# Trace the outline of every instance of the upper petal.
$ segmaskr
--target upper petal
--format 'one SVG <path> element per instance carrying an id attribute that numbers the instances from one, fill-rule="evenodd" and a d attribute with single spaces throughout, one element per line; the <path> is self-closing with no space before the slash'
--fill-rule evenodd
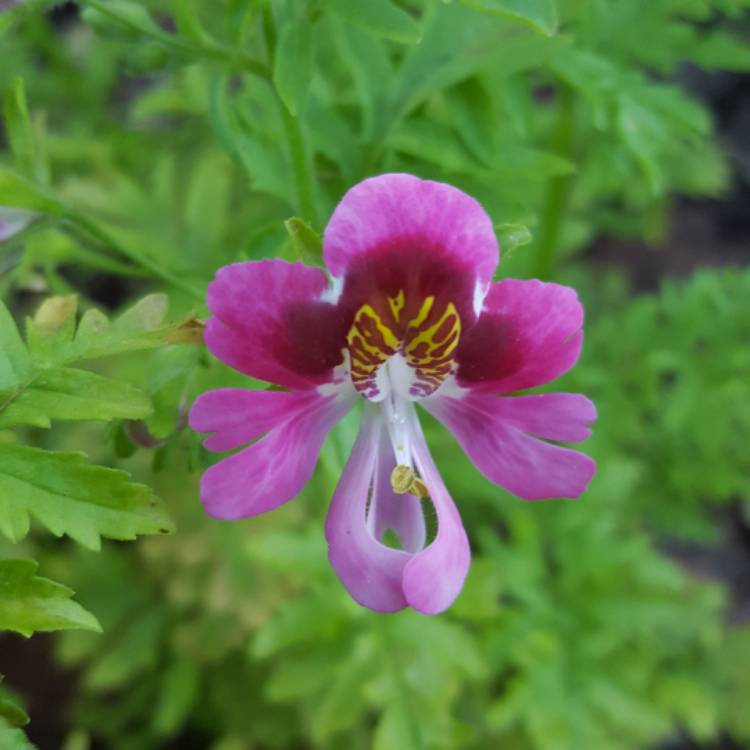
<path id="1" fill-rule="evenodd" d="M 478 202 L 455 187 L 442 183 L 421 179 L 408 174 L 385 174 L 362 181 L 347 192 L 335 210 L 324 232 L 324 260 L 333 277 L 344 277 L 354 262 L 370 255 L 401 250 L 419 250 L 428 253 L 438 261 L 441 257 L 460 269 L 470 272 L 484 289 L 489 284 L 499 260 L 499 251 L 491 220 Z"/>
<path id="2" fill-rule="evenodd" d="M 477 323 L 462 336 L 456 355 L 458 382 L 465 387 L 500 394 L 537 386 L 559 377 L 575 364 L 580 354 L 583 336 L 583 309 L 574 289 L 556 284 L 537 281 L 507 279 L 492 285 Z"/>
<path id="3" fill-rule="evenodd" d="M 253 516 L 270 511 L 295 497 L 312 475 L 321 447 L 331 427 L 347 413 L 354 403 L 351 396 L 338 395 L 324 397 L 309 391 L 299 402 L 296 408 L 263 438 L 243 450 L 208 469 L 201 478 L 201 499 L 208 513 L 220 519 L 235 519 Z M 227 424 L 227 442 L 239 436 L 230 432 L 235 428 Z"/>
<path id="4" fill-rule="evenodd" d="M 329 283 L 322 270 L 279 260 L 265 260 L 228 265 L 220 269 L 208 289 L 208 307 L 215 317 L 208 321 L 205 338 L 209 351 L 234 368 L 250 376 L 291 388 L 307 388 L 330 380 L 332 368 L 341 362 L 345 334 L 334 306 L 319 299 Z"/>
<path id="5" fill-rule="evenodd" d="M 380 435 L 383 428 L 382 419 L 375 407 L 366 405 L 358 437 L 331 502 L 325 526 L 325 534 L 328 542 L 330 563 L 344 586 L 355 600 L 364 606 L 377 611 L 394 612 L 404 608 L 407 603 L 402 590 L 402 572 L 410 556 L 407 552 L 390 548 L 377 541 L 369 529 L 366 516 L 368 500 L 375 473 Z"/>
<path id="6" fill-rule="evenodd" d="M 458 512 L 447 490 L 428 450 L 416 414 L 412 412 L 410 421 L 413 455 L 422 480 L 426 486 L 437 515 L 438 527 L 436 537 L 427 548 L 411 557 L 403 570 L 403 592 L 409 605 L 420 612 L 430 615 L 438 614 L 451 606 L 463 587 L 470 565 L 471 557 L 469 543 Z"/>
<path id="7" fill-rule="evenodd" d="M 460 399 L 437 395 L 423 401 L 422 405 L 451 431 L 482 474 L 488 479 L 523 499 L 532 500 L 548 498 L 575 498 L 584 492 L 595 471 L 595 461 L 585 454 L 545 442 L 529 436 L 526 431 L 557 439 L 563 436 L 581 438 L 587 430 L 585 426 L 595 416 L 587 399 L 577 404 L 558 399 L 530 401 L 535 397 L 526 397 L 520 407 L 505 404 L 519 399 L 499 398 L 471 393 Z"/>
<path id="8" fill-rule="evenodd" d="M 251 390 L 232 388 L 221 388 L 201 394 L 193 404 L 189 417 L 190 428 L 198 432 L 214 432 L 203 442 L 206 448 L 213 451 L 228 451 L 247 443 L 280 424 L 289 417 L 299 413 L 306 407 L 318 403 L 318 397 L 315 393 L 263 390 Z"/>

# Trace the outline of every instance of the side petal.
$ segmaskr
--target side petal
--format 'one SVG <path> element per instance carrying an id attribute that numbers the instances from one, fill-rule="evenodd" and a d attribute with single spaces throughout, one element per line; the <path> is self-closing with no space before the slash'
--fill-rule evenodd
<path id="1" fill-rule="evenodd" d="M 427 548 L 411 557 L 403 572 L 403 591 L 409 605 L 424 614 L 435 615 L 449 608 L 461 591 L 470 566 L 471 556 L 469 544 L 459 513 L 446 488 L 429 452 L 416 414 L 412 413 L 410 418 L 413 455 L 422 480 L 428 489 L 437 517 L 438 527 L 436 537 Z"/>
<path id="2" fill-rule="evenodd" d="M 284 422 L 288 418 L 302 412 L 306 407 L 317 406 L 320 396 L 314 391 L 291 392 L 287 391 L 251 390 L 232 388 L 223 388 L 201 394 L 194 403 L 190 411 L 189 422 L 191 429 L 198 432 L 215 433 L 204 441 L 204 446 L 211 451 L 228 451 L 247 443 Z"/>
<path id="3" fill-rule="evenodd" d="M 390 478 L 396 462 L 392 446 L 386 430 L 382 430 L 378 449 L 372 495 L 368 515 L 368 525 L 376 540 L 380 541 L 387 530 L 391 530 L 396 533 L 404 550 L 412 553 L 421 550 L 424 546 L 426 535 L 425 521 L 420 499 L 408 494 L 397 495 L 393 491 Z"/>
<path id="4" fill-rule="evenodd" d="M 458 366 L 457 379 L 461 386 L 495 394 L 502 394 L 537 386 L 553 380 L 569 370 L 577 362 L 582 346 L 583 309 L 574 289 L 553 283 L 507 279 L 492 285 L 477 323 L 463 335 L 456 354 Z"/>
<path id="5" fill-rule="evenodd" d="M 383 429 L 382 420 L 374 407 L 367 405 L 365 411 L 360 431 L 331 503 L 325 525 L 325 533 L 329 548 L 329 561 L 347 591 L 360 604 L 375 611 L 394 612 L 403 609 L 407 604 L 402 589 L 402 572 L 410 556 L 407 552 L 390 548 L 377 541 L 368 528 L 366 516 L 368 499 L 375 472 L 380 434 Z"/>
<path id="6" fill-rule="evenodd" d="M 22 209 L 12 208 L 0 206 L 0 242 L 7 240 L 20 232 L 28 226 L 39 214 Z"/>
<path id="7" fill-rule="evenodd" d="M 362 261 L 368 254 L 397 249 L 420 249 L 444 257 L 461 269 L 470 270 L 484 290 L 488 286 L 499 260 L 499 249 L 491 220 L 478 202 L 455 187 L 442 183 L 421 179 L 408 174 L 385 174 L 364 180 L 349 190 L 337 206 L 324 232 L 324 261 L 333 277 L 344 277 L 354 261 Z"/>
<path id="8" fill-rule="evenodd" d="M 280 260 L 265 260 L 230 265 L 219 269 L 208 290 L 208 306 L 214 317 L 209 320 L 205 332 L 206 343 L 211 353 L 235 369 L 250 376 L 286 387 L 302 389 L 330 381 L 332 368 L 341 362 L 345 336 L 333 305 L 319 299 L 329 283 L 323 271 L 300 263 L 291 264 Z"/>
<path id="9" fill-rule="evenodd" d="M 487 479 L 523 499 L 532 500 L 551 498 L 576 498 L 584 492 L 595 472 L 595 461 L 585 454 L 537 439 L 526 434 L 524 430 L 543 432 L 548 436 L 565 434 L 582 435 L 582 422 L 592 415 L 585 407 L 582 420 L 570 427 L 559 425 L 559 404 L 553 403 L 549 426 L 543 428 L 545 401 L 538 402 L 538 413 L 532 414 L 531 402 L 527 401 L 520 414 L 511 407 L 511 419 L 504 419 L 503 414 L 505 399 L 469 394 L 463 400 L 439 395 L 425 400 L 421 404 L 451 431 L 478 469 Z"/>
<path id="10" fill-rule="evenodd" d="M 567 442 L 580 442 L 591 436 L 590 424 L 597 420 L 596 407 L 592 401 L 582 394 L 560 393 L 544 393 L 510 398 L 482 398 L 483 407 L 492 413 L 493 418 L 502 420 L 507 424 L 534 436 L 551 440 Z"/>
<path id="11" fill-rule="evenodd" d="M 294 498 L 311 477 L 324 440 L 330 430 L 353 406 L 354 401 L 351 397 L 333 396 L 324 397 L 314 394 L 313 402 L 305 404 L 292 416 L 270 431 L 264 438 L 208 469 L 201 478 L 201 499 L 208 513 L 217 518 L 229 520 L 254 516 L 270 511 Z"/>

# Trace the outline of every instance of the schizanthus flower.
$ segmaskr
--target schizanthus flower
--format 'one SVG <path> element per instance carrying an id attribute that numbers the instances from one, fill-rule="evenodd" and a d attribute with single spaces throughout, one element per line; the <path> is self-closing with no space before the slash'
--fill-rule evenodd
<path id="1" fill-rule="evenodd" d="M 277 260 L 239 263 L 220 269 L 208 290 L 208 305 L 213 315 L 205 329 L 209 351 L 236 370 L 287 390 L 219 389 L 199 396 L 189 418 L 194 430 L 215 433 L 204 442 L 210 450 L 225 451 L 251 444 L 204 472 L 200 497 L 210 515 L 234 520 L 267 512 L 294 498 L 310 478 L 327 433 L 359 400 L 365 404 L 359 434 L 332 500 L 325 527 L 331 565 L 352 597 L 367 608 L 391 613 L 407 606 L 431 615 L 447 609 L 460 592 L 470 564 L 470 546 L 459 515 L 428 450 L 415 408 L 417 403 L 449 428 L 484 477 L 524 499 L 580 496 L 596 469 L 589 456 L 546 441 L 583 441 L 596 415 L 594 405 L 582 395 L 566 393 L 506 396 L 548 382 L 569 370 L 580 356 L 583 312 L 574 290 L 556 284 L 508 279 L 491 283 L 500 256 L 491 221 L 477 201 L 451 186 L 398 173 L 363 180 L 346 194 L 334 212 L 324 233 L 324 259 L 331 281 L 323 270 Z M 437 518 L 437 536 L 427 545 L 422 505 L 429 498 Z M 400 550 L 381 543 L 389 528 L 399 537 Z"/>

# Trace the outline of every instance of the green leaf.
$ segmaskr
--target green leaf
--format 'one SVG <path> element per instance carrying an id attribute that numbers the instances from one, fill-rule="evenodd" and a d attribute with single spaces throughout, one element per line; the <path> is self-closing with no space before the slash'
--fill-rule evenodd
<path id="1" fill-rule="evenodd" d="M 168 668 L 163 672 L 159 692 L 159 699 L 154 709 L 152 723 L 155 732 L 160 735 L 170 735 L 178 731 L 185 721 L 196 700 L 200 686 L 200 680 L 201 674 L 197 665 L 192 659 L 178 658 L 171 662 Z"/>
<path id="2" fill-rule="evenodd" d="M 8 696 L 8 691 L 0 687 L 0 722 L 4 721 L 11 726 L 18 727 L 22 727 L 29 723 L 29 717 L 25 711 L 13 699 L 12 694 Z M 0 684 L 4 676 L 0 673 Z"/>
<path id="3" fill-rule="evenodd" d="M 44 371 L 26 388 L 4 408 L 0 408 L 0 429 L 20 423 L 49 428 L 51 420 L 91 420 L 136 419 L 148 417 L 152 411 L 150 401 L 144 393 L 130 384 L 113 380 L 88 371 L 72 368 L 57 368 Z"/>
<path id="4" fill-rule="evenodd" d="M 0 394 L 21 382 L 29 376 L 30 368 L 29 357 L 12 316 L 0 299 Z M 0 406 L 3 400 L 0 396 Z"/>
<path id="5" fill-rule="evenodd" d="M 31 177 L 35 172 L 35 157 L 34 138 L 28 112 L 23 79 L 16 78 L 5 95 L 4 108 L 4 122 L 10 149 L 14 156 L 18 169 L 23 173 Z"/>
<path id="6" fill-rule="evenodd" d="M 14 703 L 4 699 L 0 699 L 0 721 L 4 721 L 12 726 L 19 727 L 24 726 L 29 723 L 29 718 L 25 711 Z"/>
<path id="7" fill-rule="evenodd" d="M 3 750 L 37 750 L 28 740 L 23 730 L 11 725 L 0 715 L 0 747 Z M 2 31 L 2 16 L 0 16 L 0 31 Z"/>
<path id="8" fill-rule="evenodd" d="M 519 247 L 529 244 L 532 240 L 532 235 L 529 229 L 525 225 L 513 223 L 507 223 L 494 226 L 503 253 L 508 253 Z"/>
<path id="9" fill-rule="evenodd" d="M 421 38 L 421 31 L 419 25 L 411 15 L 388 0 L 328 0 L 326 8 L 340 17 L 373 33 L 396 42 L 407 44 L 417 44 Z"/>
<path id="10" fill-rule="evenodd" d="M 62 216 L 65 212 L 65 206 L 53 196 L 49 195 L 41 188 L 19 175 L 9 170 L 0 168 L 0 205 L 15 208 L 19 208 L 41 214 L 52 216 Z"/>
<path id="11" fill-rule="evenodd" d="M 556 33 L 558 24 L 558 15 L 555 0 L 460 0 L 466 5 L 480 11 L 514 20 L 524 24 L 550 37 Z"/>
<path id="12" fill-rule="evenodd" d="M 107 0 L 107 2 L 99 2 L 95 0 L 86 0 L 87 9 L 85 13 L 87 21 L 93 25 L 106 25 L 107 20 L 115 21 L 132 32 L 139 32 L 148 36 L 157 37 L 168 36 L 150 16 L 147 9 L 138 3 L 127 0 Z"/>
<path id="13" fill-rule="evenodd" d="M 131 482 L 126 472 L 84 463 L 85 455 L 81 453 L 53 452 L 21 445 L 1 445 L 0 450 L 0 531 L 14 543 L 27 535 L 32 515 L 56 536 L 68 535 L 84 546 L 95 550 L 100 548 L 100 536 L 121 540 L 132 540 L 139 534 L 168 533 L 173 527 L 160 502 L 148 487 Z"/>
<path id="14" fill-rule="evenodd" d="M 273 80 L 280 97 L 292 115 L 298 114 L 304 105 L 312 76 L 314 63 L 312 26 L 309 20 L 304 18 L 286 23 L 280 31 L 273 74 Z"/>
<path id="15" fill-rule="evenodd" d="M 414 722 L 407 709 L 396 701 L 392 701 L 383 713 L 375 731 L 373 743 L 373 750 L 389 750 L 394 747 L 404 750 L 421 750 L 423 743 L 415 728 Z"/>
<path id="16" fill-rule="evenodd" d="M 296 259 L 315 264 L 320 264 L 322 257 L 322 238 L 303 220 L 297 217 L 293 217 L 285 221 L 285 227 L 291 239 L 295 253 Z"/>
<path id="17" fill-rule="evenodd" d="M 101 630 L 96 618 L 71 599 L 73 592 L 65 586 L 35 575 L 37 563 L 31 560 L 0 560 L 0 630 L 12 630 L 28 637 L 36 631 L 51 631 L 63 629 L 78 628 L 97 631 Z"/>

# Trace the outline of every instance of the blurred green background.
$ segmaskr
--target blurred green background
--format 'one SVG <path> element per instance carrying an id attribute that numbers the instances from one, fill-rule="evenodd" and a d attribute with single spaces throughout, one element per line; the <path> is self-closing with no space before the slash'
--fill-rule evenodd
<path id="1" fill-rule="evenodd" d="M 31 363 L 46 379 L 23 395 L 17 382 L 0 400 L 0 559 L 37 559 L 41 575 L 77 593 L 32 579 L 33 569 L 0 567 L 0 627 L 25 633 L 63 629 L 54 635 L 0 634 L 0 750 L 97 750 L 308 748 L 575 750 L 750 748 L 750 217 L 750 25 L 746 0 L 184 0 L 45 2 L 0 3 L 0 91 L 5 92 L 0 206 L 31 210 L 36 220 L 0 244 L 0 289 L 12 317 L 0 317 L 5 360 L 26 363 L 11 320 L 25 332 Z M 199 472 L 214 460 L 185 426 L 185 413 L 197 393 L 216 386 L 259 387 L 210 358 L 194 336 L 208 280 L 225 263 L 271 256 L 316 262 L 314 244 L 290 237 L 283 221 L 297 215 L 319 233 L 345 189 L 366 176 L 400 170 L 450 182 L 480 199 L 495 223 L 503 254 L 499 277 L 541 277 L 576 286 L 587 308 L 586 341 L 581 363 L 553 389 L 584 392 L 596 402 L 600 418 L 585 449 L 597 458 L 599 473 L 581 500 L 525 504 L 484 481 L 442 428 L 425 418 L 430 445 L 469 532 L 475 559 L 464 592 L 445 616 L 377 615 L 350 601 L 328 565 L 321 525 L 357 426 L 356 413 L 335 430 L 302 497 L 268 516 L 232 524 L 206 517 L 197 498 Z M 77 294 L 77 313 L 69 299 L 39 309 L 45 298 Z M 85 451 L 88 467 L 58 451 Z M 138 484 L 93 465 L 127 470 Z"/>

